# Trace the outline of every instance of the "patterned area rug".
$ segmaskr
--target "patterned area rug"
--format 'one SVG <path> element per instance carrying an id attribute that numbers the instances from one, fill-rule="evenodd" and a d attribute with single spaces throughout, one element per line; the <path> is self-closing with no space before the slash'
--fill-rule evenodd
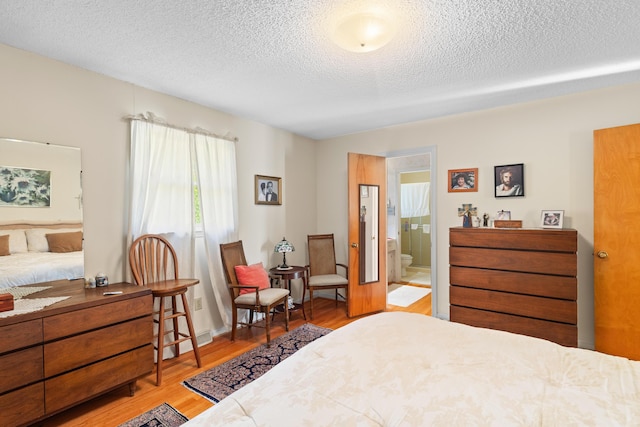
<path id="1" fill-rule="evenodd" d="M 309 343 L 329 333 L 332 330 L 307 323 L 271 341 L 272 346 L 268 347 L 264 344 L 222 364 L 195 376 L 183 382 L 184 386 L 216 403 L 225 397 L 261 376 L 274 366 L 294 353 Z"/>
<path id="2" fill-rule="evenodd" d="M 186 417 L 170 405 L 164 402 L 163 404 L 146 412 L 139 416 L 119 426 L 120 427 L 177 427 L 188 421 L 188 418 Z"/>

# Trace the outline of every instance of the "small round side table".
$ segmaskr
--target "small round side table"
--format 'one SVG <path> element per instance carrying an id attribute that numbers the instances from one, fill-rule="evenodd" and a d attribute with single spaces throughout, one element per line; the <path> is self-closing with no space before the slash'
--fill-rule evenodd
<path id="1" fill-rule="evenodd" d="M 272 268 L 268 271 L 272 284 L 274 280 L 282 281 L 287 290 L 291 291 L 291 280 L 296 279 L 302 279 L 303 283 L 303 291 L 301 303 L 294 303 L 294 308 L 289 310 L 290 312 L 295 311 L 302 310 L 304 319 L 306 320 L 306 313 L 304 307 L 304 299 L 306 292 L 307 285 L 306 268 L 301 266 L 292 266 L 288 269 L 280 269 L 277 267 Z"/>

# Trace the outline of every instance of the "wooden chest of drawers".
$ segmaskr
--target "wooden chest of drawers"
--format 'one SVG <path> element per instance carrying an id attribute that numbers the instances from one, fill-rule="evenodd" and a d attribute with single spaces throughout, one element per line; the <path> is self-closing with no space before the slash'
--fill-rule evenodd
<path id="1" fill-rule="evenodd" d="M 121 295 L 103 296 L 105 288 L 85 289 L 82 280 L 46 283 L 53 287 L 30 297 L 70 296 L 67 300 L 55 304 L 37 312 L 0 319 L 0 370 L 3 374 L 0 380 L 0 406 L 2 410 L 2 424 L 9 426 L 26 425 L 54 414 L 76 404 L 118 387 L 128 384 L 133 394 L 136 379 L 151 372 L 153 368 L 153 347 L 152 298 L 150 289 L 122 283 L 109 285 L 108 291 L 122 291 Z"/>
<path id="2" fill-rule="evenodd" d="M 577 230 L 462 228 L 451 228 L 450 233 L 450 320 L 476 326 L 508 331 L 550 340 L 566 346 L 577 346 Z"/>

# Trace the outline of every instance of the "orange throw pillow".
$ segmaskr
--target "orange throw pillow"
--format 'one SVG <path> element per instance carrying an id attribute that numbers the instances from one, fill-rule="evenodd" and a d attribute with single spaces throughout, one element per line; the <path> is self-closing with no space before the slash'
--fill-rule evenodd
<path id="1" fill-rule="evenodd" d="M 81 230 L 76 232 L 58 233 L 46 234 L 46 238 L 48 242 L 50 252 L 61 253 L 78 251 L 82 251 L 82 246 L 83 234 Z"/>
<path id="2" fill-rule="evenodd" d="M 6 256 L 10 255 L 9 240 L 10 235 L 3 235 L 1 236 L 0 237 L 0 256 Z"/>
<path id="3" fill-rule="evenodd" d="M 270 287 L 270 283 L 268 275 L 261 262 L 247 266 L 239 265 L 234 267 L 238 283 L 245 286 L 258 286 L 260 290 L 265 289 Z M 255 291 L 251 290 L 241 289 L 240 294 L 252 293 Z"/>

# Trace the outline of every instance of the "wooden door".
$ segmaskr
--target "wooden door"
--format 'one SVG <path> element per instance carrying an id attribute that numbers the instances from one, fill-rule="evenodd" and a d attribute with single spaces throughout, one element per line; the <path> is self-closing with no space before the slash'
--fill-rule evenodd
<path id="1" fill-rule="evenodd" d="M 640 124 L 594 131 L 594 294 L 595 316 L 595 346 L 597 351 L 640 360 L 640 155 Z"/>
<path id="2" fill-rule="evenodd" d="M 386 310 L 387 280 L 386 262 L 387 258 L 386 241 L 386 170 L 386 158 L 377 156 L 348 153 L 348 189 L 349 281 L 348 302 L 350 317 Z M 361 284 L 360 275 L 360 184 L 378 187 L 378 219 L 377 242 L 376 246 L 378 251 L 378 276 L 376 281 L 369 281 L 365 284 Z"/>

